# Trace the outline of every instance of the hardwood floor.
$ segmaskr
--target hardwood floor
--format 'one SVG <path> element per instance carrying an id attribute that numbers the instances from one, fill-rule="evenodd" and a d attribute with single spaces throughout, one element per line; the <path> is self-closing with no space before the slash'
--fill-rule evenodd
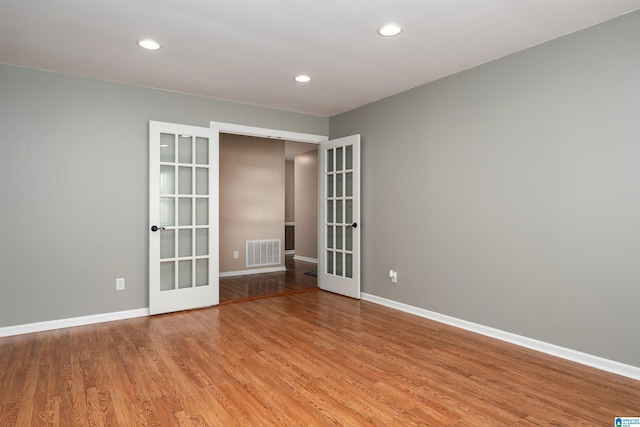
<path id="1" fill-rule="evenodd" d="M 0 426 L 101 426 L 332 426 L 535 426 L 561 425 L 612 426 L 614 416 L 640 416 L 640 382 L 621 377 L 511 345 L 378 305 L 317 291 L 190 311 L 10 337 L 0 338 Z"/>
<path id="2" fill-rule="evenodd" d="M 219 284 L 219 295 L 221 304 L 244 301 L 268 297 L 285 295 L 302 292 L 317 291 L 317 278 L 304 274 L 307 271 L 316 270 L 317 264 L 293 259 L 293 256 L 288 255 L 285 259 L 286 272 L 281 272 L 221 278 Z"/>

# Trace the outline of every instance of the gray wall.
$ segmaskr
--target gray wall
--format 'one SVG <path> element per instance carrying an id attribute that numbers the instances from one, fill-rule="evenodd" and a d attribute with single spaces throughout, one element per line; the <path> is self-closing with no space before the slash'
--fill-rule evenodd
<path id="1" fill-rule="evenodd" d="M 319 117 L 195 96 L 92 80 L 0 64 L 0 327 L 148 307 L 148 206 L 148 120 L 157 120 L 209 127 L 210 120 L 315 134 L 328 134 L 328 118 Z M 126 278 L 126 291 L 115 292 L 115 280 L 118 276 Z"/>
<path id="2" fill-rule="evenodd" d="M 634 13 L 331 118 L 329 131 L 332 138 L 358 133 L 362 134 L 363 177 L 363 292 L 640 367 L 640 325 L 638 306 L 640 299 L 640 48 L 640 13 Z M 391 285 L 386 274 L 391 267 L 399 271 L 399 284 Z"/>

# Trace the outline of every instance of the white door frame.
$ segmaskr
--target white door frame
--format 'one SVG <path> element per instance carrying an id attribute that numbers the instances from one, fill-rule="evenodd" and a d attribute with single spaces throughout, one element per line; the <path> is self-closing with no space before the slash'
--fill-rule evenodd
<path id="1" fill-rule="evenodd" d="M 211 121 L 209 126 L 213 129 L 223 133 L 233 134 L 258 137 L 294 141 L 315 144 L 319 144 L 324 141 L 328 141 L 328 137 L 323 135 L 311 134 L 272 129 L 242 125 L 220 122 Z"/>

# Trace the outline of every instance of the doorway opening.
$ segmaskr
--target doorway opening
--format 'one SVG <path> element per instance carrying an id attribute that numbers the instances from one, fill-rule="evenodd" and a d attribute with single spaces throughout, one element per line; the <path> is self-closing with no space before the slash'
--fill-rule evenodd
<path id="1" fill-rule="evenodd" d="M 326 137 L 301 134 L 290 134 L 296 138 L 291 140 L 280 135 L 275 138 L 270 136 L 274 131 L 263 132 L 259 129 L 242 127 L 240 132 L 221 129 L 212 122 L 212 128 L 218 128 L 220 139 L 220 303 L 230 303 L 293 293 L 314 291 L 318 289 L 316 275 L 304 274 L 317 270 L 318 224 L 318 142 Z M 279 264 L 264 268 L 254 268 L 245 262 L 250 257 L 244 253 L 244 243 L 261 239 L 281 241 Z"/>

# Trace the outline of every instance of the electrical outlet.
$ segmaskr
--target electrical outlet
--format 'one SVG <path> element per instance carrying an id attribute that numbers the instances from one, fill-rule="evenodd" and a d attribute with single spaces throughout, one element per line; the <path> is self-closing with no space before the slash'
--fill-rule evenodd
<path id="1" fill-rule="evenodd" d="M 234 259 L 239 259 L 239 251 L 234 251 L 234 254 L 233 252 Z"/>
<path id="2" fill-rule="evenodd" d="M 393 270 L 389 270 L 389 279 L 390 279 L 392 283 L 397 284 L 398 282 L 398 272 Z"/>
<path id="3" fill-rule="evenodd" d="M 117 278 L 116 281 L 116 290 L 118 291 L 125 290 L 125 279 L 123 278 Z"/>

